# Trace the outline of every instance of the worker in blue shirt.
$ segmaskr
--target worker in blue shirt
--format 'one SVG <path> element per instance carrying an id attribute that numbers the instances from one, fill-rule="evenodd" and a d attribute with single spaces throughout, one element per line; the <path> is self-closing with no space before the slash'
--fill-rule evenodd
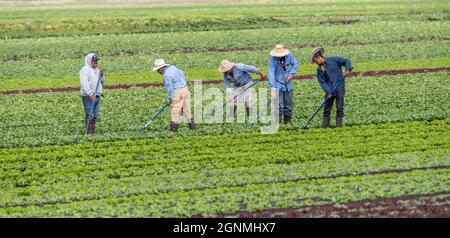
<path id="1" fill-rule="evenodd" d="M 271 94 L 273 99 L 278 94 L 279 104 L 279 121 L 281 121 L 284 115 L 284 123 L 286 124 L 291 123 L 293 112 L 293 91 L 292 80 L 296 73 L 298 68 L 298 63 L 296 59 L 293 54 L 282 45 L 278 44 L 270 53 L 268 68 L 268 76 L 269 86 L 271 89 Z"/>
<path id="2" fill-rule="evenodd" d="M 190 94 L 185 77 L 185 73 L 174 65 L 166 64 L 163 59 L 157 59 L 154 63 L 153 71 L 156 71 L 162 75 L 163 75 L 164 85 L 167 91 L 167 97 L 172 106 L 171 115 L 170 126 L 170 130 L 177 133 L 179 125 L 178 120 L 182 110 L 191 130 L 195 130 L 196 128 L 191 111 L 190 100 Z"/>
<path id="3" fill-rule="evenodd" d="M 252 105 L 252 99 L 254 91 L 253 88 L 250 88 L 253 82 L 251 75 L 251 73 L 259 74 L 261 78 L 264 78 L 262 71 L 257 68 L 253 66 L 240 63 L 234 63 L 227 60 L 222 60 L 221 64 L 218 69 L 219 72 L 223 73 L 224 87 L 225 85 L 228 100 L 230 100 L 237 95 L 243 91 L 241 90 L 247 90 L 243 94 L 247 117 L 253 114 Z M 234 117 L 236 113 L 237 107 L 237 98 L 235 98 L 231 104 L 229 118 Z"/>
<path id="4" fill-rule="evenodd" d="M 334 87 L 335 87 L 344 79 L 344 75 L 349 76 L 352 69 L 352 62 L 348 59 L 334 56 L 324 57 L 324 48 L 315 48 L 311 54 L 311 62 L 318 65 L 317 74 L 318 82 L 326 94 L 325 97 L 326 99 L 324 107 L 323 122 L 322 127 L 325 128 L 329 127 L 330 123 L 330 116 L 332 109 L 334 100 L 336 99 L 336 105 L 337 109 L 336 116 L 336 127 L 342 127 L 343 124 L 344 110 L 345 81 L 341 83 L 337 89 L 335 94 L 332 93 Z M 345 74 L 342 73 L 342 67 L 345 67 Z"/>

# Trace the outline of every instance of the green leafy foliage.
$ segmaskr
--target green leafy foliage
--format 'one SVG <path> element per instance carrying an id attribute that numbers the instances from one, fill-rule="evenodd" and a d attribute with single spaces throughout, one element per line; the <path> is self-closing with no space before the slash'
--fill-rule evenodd
<path id="1" fill-rule="evenodd" d="M 132 138 L 140 127 L 144 125 L 164 103 L 166 99 L 164 88 L 132 88 L 134 89 L 106 91 L 101 105 L 100 120 L 98 124 L 98 133 L 93 136 L 86 137 L 83 133 L 84 116 L 79 92 L 61 93 L 45 93 L 22 95 L 0 95 L 0 108 L 1 134 L 0 143 L 1 147 L 18 146 L 31 146 L 53 144 L 61 144 L 124 139 Z M 346 114 L 345 121 L 346 125 L 352 125 L 404 121 L 409 120 L 430 120 L 447 118 L 449 114 L 449 89 L 448 73 L 436 73 L 432 74 L 408 75 L 399 76 L 350 78 L 346 85 Z M 282 126 L 281 129 L 299 129 L 321 101 L 324 93 L 316 81 L 295 81 L 294 108 L 294 125 L 290 127 Z M 192 132 L 182 125 L 179 136 L 224 134 L 255 131 L 259 131 L 259 127 L 233 123 L 234 124 L 201 124 L 196 132 Z M 170 110 L 167 110 L 154 122 L 142 136 L 148 138 L 171 137 L 175 135 L 168 131 Z M 321 118 L 320 113 L 310 126 L 319 127 Z M 204 86 L 204 90 L 214 86 L 223 90 L 223 85 Z M 267 82 L 262 82 L 259 87 L 266 87 Z M 191 93 L 195 98 L 192 86 Z M 204 101 L 205 105 L 212 101 Z"/>
<path id="2" fill-rule="evenodd" d="M 407 194 L 422 194 L 446 191 L 449 185 L 449 147 L 447 130 L 450 122 L 446 119 L 430 122 L 412 122 L 357 126 L 334 130 L 286 131 L 270 136 L 253 133 L 244 133 L 236 135 L 182 137 L 156 140 L 133 140 L 53 147 L 38 147 L 31 149 L 0 149 L 1 186 L 5 189 L 0 193 L 0 216 L 113 216 L 128 217 L 143 216 L 162 217 L 208 215 L 244 210 L 253 211 L 275 207 L 297 207 L 303 205 L 334 203 L 399 196 Z M 284 150 L 277 149 L 283 144 Z"/>
<path id="3" fill-rule="evenodd" d="M 18 9 L 5 9 L 0 12 L 0 35 L 4 38 L 13 38 L 105 34 L 118 34 L 156 32 L 203 31 L 241 29 L 272 28 L 281 26 L 331 24 L 348 24 L 354 21 L 369 22 L 387 20 L 403 21 L 412 19 L 416 20 L 445 19 L 447 13 L 443 9 L 448 8 L 444 1 L 417 1 L 413 4 L 407 1 L 386 2 L 360 1 L 353 0 L 345 2 L 337 2 L 332 5 L 325 1 L 299 2 L 293 1 L 289 3 L 280 4 L 274 1 L 250 4 L 246 3 L 237 5 L 232 3 L 221 4 L 195 5 L 148 6 L 115 8 L 105 7 L 80 8 L 74 7 L 70 8 Z"/>
<path id="4" fill-rule="evenodd" d="M 135 134 L 166 101 L 165 89 L 156 87 L 104 91 L 96 135 L 84 136 L 82 103 L 79 92 L 47 93 L 0 95 L 0 217 L 171 217 L 212 216 L 242 211 L 255 212 L 275 208 L 294 208 L 312 205 L 334 204 L 425 194 L 448 194 L 450 186 L 450 88 L 449 73 L 445 69 L 437 73 L 426 72 L 394 76 L 349 78 L 346 83 L 345 127 L 337 129 L 319 129 L 322 117 L 320 112 L 307 131 L 300 128 L 325 96 L 317 81 L 294 81 L 294 125 L 282 125 L 276 134 L 260 134 L 260 123 L 253 127 L 245 123 L 198 124 L 198 131 L 190 131 L 183 122 L 178 135 L 168 131 L 170 110 L 165 111 L 138 139 Z M 430 68 L 446 68 L 450 67 L 449 6 L 446 0 L 389 1 L 369 0 L 348 0 L 331 4 L 326 0 L 304 1 L 253 1 L 246 3 L 163 4 L 113 7 L 110 1 L 91 1 L 88 8 L 76 0 L 63 0 L 71 7 L 59 7 L 61 1 L 45 1 L 0 1 L 0 91 L 66 87 L 79 87 L 78 71 L 83 65 L 84 54 L 97 51 L 101 56 L 100 66 L 107 69 L 107 85 L 150 83 L 161 83 L 161 75 L 150 72 L 154 58 L 163 58 L 185 70 L 188 80 L 221 79 L 216 67 L 223 58 L 257 66 L 266 72 L 268 52 L 276 43 L 283 43 L 295 54 L 300 64 L 298 75 L 315 75 L 316 66 L 309 63 L 309 55 L 312 47 L 324 46 L 327 54 L 351 58 L 357 72 Z M 448 205 L 448 195 L 429 202 Z M 204 90 L 216 87 L 223 91 L 223 84 L 204 86 Z M 256 88 L 268 88 L 265 81 Z M 204 101 L 202 109 L 211 101 Z"/>

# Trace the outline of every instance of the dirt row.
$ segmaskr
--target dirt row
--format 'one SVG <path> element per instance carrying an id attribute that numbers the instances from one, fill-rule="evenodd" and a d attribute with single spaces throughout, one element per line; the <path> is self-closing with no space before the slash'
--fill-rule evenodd
<path id="1" fill-rule="evenodd" d="M 450 72 L 450 67 L 442 67 L 440 68 L 420 68 L 404 70 L 387 70 L 377 71 L 355 72 L 349 77 L 374 77 L 392 75 L 415 74 L 425 73 L 442 72 Z M 79 91 L 79 87 L 66 87 L 62 88 L 44 88 L 38 89 L 16 90 L 0 91 L 0 94 L 6 95 L 21 94 L 32 94 L 36 93 L 57 92 L 70 92 Z M 162 83 L 146 83 L 142 84 L 131 84 L 103 86 L 105 90 L 122 89 L 128 89 L 134 87 L 148 88 L 149 87 L 163 87 Z M 294 80 L 313 80 L 317 77 L 314 75 L 307 75 L 305 76 L 298 76 L 294 77 Z M 218 84 L 222 83 L 222 80 L 201 80 L 203 84 Z M 187 82 L 192 85 L 193 81 L 192 81 Z M 262 80 L 266 81 L 267 79 Z"/>
<path id="2" fill-rule="evenodd" d="M 414 195 L 391 198 L 372 200 L 357 201 L 338 205 L 333 204 L 325 205 L 308 206 L 299 208 L 290 208 L 270 209 L 258 212 L 250 212 L 244 211 L 231 214 L 221 214 L 213 217 L 228 217 L 251 218 L 297 218 L 324 217 L 328 218 L 332 217 L 339 218 L 394 218 L 450 218 L 450 191 L 426 195 Z"/>

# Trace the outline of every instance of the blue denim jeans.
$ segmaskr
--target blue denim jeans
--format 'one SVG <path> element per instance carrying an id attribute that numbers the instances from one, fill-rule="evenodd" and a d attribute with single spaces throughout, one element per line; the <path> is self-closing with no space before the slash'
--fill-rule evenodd
<path id="1" fill-rule="evenodd" d="M 338 92 L 335 97 L 329 98 L 331 99 L 326 100 L 324 107 L 324 117 L 330 117 L 330 116 L 332 109 L 334 100 L 336 99 L 336 108 L 337 106 L 336 117 L 344 118 L 344 100 L 345 92 Z"/>
<path id="2" fill-rule="evenodd" d="M 92 101 L 89 96 L 82 96 L 82 101 L 84 106 L 85 118 L 85 122 L 87 123 L 91 109 L 92 103 Z M 91 121 L 95 123 L 97 119 L 99 114 L 100 102 L 100 96 L 97 96 L 94 105 L 93 116 L 92 114 Z"/>
<path id="3" fill-rule="evenodd" d="M 287 91 L 278 90 L 279 92 L 279 114 L 281 115 L 285 115 L 291 117 L 292 117 L 293 112 L 293 90 Z"/>

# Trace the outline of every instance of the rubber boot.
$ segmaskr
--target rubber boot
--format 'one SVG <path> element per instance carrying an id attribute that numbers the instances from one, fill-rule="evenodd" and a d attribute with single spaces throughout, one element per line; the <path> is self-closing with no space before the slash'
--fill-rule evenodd
<path id="1" fill-rule="evenodd" d="M 88 134 L 94 134 L 96 130 L 96 123 L 93 121 L 91 121 L 88 126 Z"/>
<path id="2" fill-rule="evenodd" d="M 170 130 L 173 132 L 177 132 L 178 131 L 178 127 L 179 127 L 178 123 L 176 123 L 170 122 Z"/>
<path id="3" fill-rule="evenodd" d="M 190 123 L 188 124 L 190 129 L 192 130 L 196 130 L 196 125 L 193 119 L 192 119 Z"/>
<path id="4" fill-rule="evenodd" d="M 246 116 L 249 117 L 250 117 L 250 107 L 246 107 L 245 110 L 246 108 Z"/>
<path id="5" fill-rule="evenodd" d="M 342 127 L 343 123 L 343 118 L 341 117 L 336 117 L 336 127 Z"/>
<path id="6" fill-rule="evenodd" d="M 290 124 L 292 121 L 290 116 L 288 115 L 284 115 L 284 124 Z"/>
<path id="7" fill-rule="evenodd" d="M 323 121 L 322 127 L 324 128 L 328 128 L 330 124 L 330 117 L 325 117 L 324 116 Z"/>

